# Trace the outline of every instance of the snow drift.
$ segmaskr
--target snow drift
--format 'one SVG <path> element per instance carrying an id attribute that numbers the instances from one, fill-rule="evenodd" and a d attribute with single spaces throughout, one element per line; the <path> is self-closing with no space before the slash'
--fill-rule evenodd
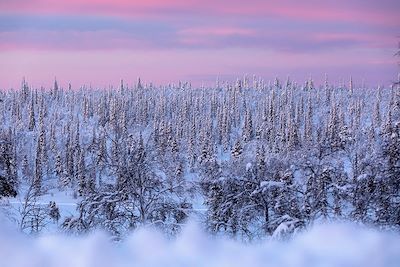
<path id="1" fill-rule="evenodd" d="M 397 266 L 400 262 L 400 236 L 396 234 L 378 231 L 345 224 L 332 224 L 316 226 L 309 231 L 298 235 L 292 240 L 287 242 L 277 241 L 271 241 L 254 244 L 244 244 L 226 239 L 212 238 L 202 232 L 196 225 L 192 223 L 185 227 L 180 236 L 173 240 L 168 240 L 158 233 L 147 229 L 137 231 L 120 243 L 111 242 L 108 236 L 99 232 L 83 237 L 68 237 L 60 235 L 48 235 L 35 238 L 27 237 L 8 230 L 4 226 L 0 232 L 0 266 L 5 267 L 72 267 L 81 267 L 140 266 L 144 267 L 151 266 L 231 266 L 331 266 Z"/>

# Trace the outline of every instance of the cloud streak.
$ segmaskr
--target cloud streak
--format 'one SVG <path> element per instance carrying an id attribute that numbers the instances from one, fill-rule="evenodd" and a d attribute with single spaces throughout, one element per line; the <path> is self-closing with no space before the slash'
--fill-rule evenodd
<path id="1" fill-rule="evenodd" d="M 64 50 L 113 49 L 197 49 L 212 48 L 219 49 L 235 47 L 261 48 L 294 52 L 305 52 L 344 48 L 357 46 L 364 47 L 390 47 L 395 41 L 395 37 L 387 36 L 378 32 L 365 33 L 330 30 L 319 25 L 300 25 L 290 22 L 282 22 L 275 20 L 267 20 L 257 21 L 256 25 L 250 20 L 243 20 L 239 22 L 221 22 L 220 20 L 210 21 L 208 26 L 200 26 L 196 20 L 181 22 L 166 22 L 162 20 L 116 18 L 96 16 L 61 16 L 47 15 L 41 16 L 35 15 L 25 16 L 17 20 L 11 15 L 0 15 L 0 46 L 4 49 L 60 49 Z"/>
<path id="2" fill-rule="evenodd" d="M 400 8 L 399 2 L 395 0 L 385 0 L 377 2 L 372 0 L 339 0 L 334 2 L 313 0 L 309 1 L 283 0 L 278 2 L 274 1 L 250 0 L 245 2 L 238 0 L 221 0 L 217 1 L 205 0 L 202 1 L 198 0 L 149 0 L 145 1 L 137 0 L 117 0 L 113 1 L 101 0 L 88 0 L 84 1 L 78 0 L 61 1 L 41 0 L 32 0 L 28 1 L 20 0 L 2 0 L 0 3 L 0 9 L 6 12 L 20 12 L 44 14 L 51 14 L 55 13 L 62 14 L 96 14 L 126 16 L 136 16 L 136 17 L 153 15 L 160 16 L 166 16 L 186 14 L 208 14 L 230 16 L 228 15 L 257 16 L 275 16 L 305 20 L 329 21 L 352 21 L 368 23 L 382 23 L 398 25 L 399 22 L 396 10 Z"/>
<path id="3" fill-rule="evenodd" d="M 376 77 L 376 73 L 387 73 L 381 75 L 381 80 L 388 80 L 389 76 L 397 71 L 395 61 L 392 57 L 398 41 L 400 22 L 396 13 L 400 6 L 400 2 L 396 0 L 375 1 L 371 0 L 339 0 L 334 2 L 313 0 L 300 2 L 293 0 L 272 1 L 250 0 L 245 2 L 237 0 L 221 0 L 217 1 L 205 0 L 150 0 L 146 1 L 132 0 L 88 0 L 84 1 L 72 0 L 51 1 L 47 0 L 0 0 L 0 60 L 6 65 L 14 65 L 16 69 L 14 73 L 0 74 L 0 85 L 19 84 L 21 70 L 33 65 L 15 65 L 10 55 L 27 55 L 31 58 L 46 51 L 55 58 L 62 57 L 67 53 L 80 54 L 89 59 L 101 51 L 120 56 L 109 60 L 113 62 L 121 61 L 120 50 L 127 55 L 143 55 L 153 63 L 154 76 L 163 77 L 167 72 L 173 80 L 188 77 L 205 77 L 210 75 L 211 64 L 217 65 L 215 73 L 230 77 L 241 72 L 267 73 L 281 73 L 281 68 L 276 65 L 283 64 L 290 73 L 292 69 L 298 69 L 296 73 L 317 73 L 321 69 L 332 69 L 332 66 L 341 66 L 349 71 L 370 77 Z M 165 54 L 173 62 L 191 61 L 191 72 L 179 67 L 172 67 L 151 55 Z M 108 73 L 113 73 L 128 68 L 133 73 L 145 66 L 143 62 L 138 65 L 121 64 Z M 53 64 L 41 67 L 42 71 L 56 68 L 54 60 L 43 60 L 43 64 Z M 375 66 L 375 71 L 370 70 L 361 72 L 369 62 L 386 62 Z M 306 70 L 301 69 L 305 62 L 318 62 L 322 64 Z M 39 73 L 39 68 L 26 71 L 41 77 L 45 73 Z M 268 60 L 273 58 L 274 62 L 258 65 L 257 60 Z M 343 74 L 338 67 L 331 76 L 337 77 Z M 302 57 L 303 62 L 291 62 L 296 57 Z M 209 56 L 222 55 L 218 57 L 218 64 Z M 59 70 L 58 77 L 66 74 L 65 70 Z M 348 67 L 349 60 L 354 63 L 352 69 Z M 82 76 L 71 79 L 82 81 Z M 269 56 L 265 59 L 256 54 Z M 15 83 L 11 83 L 10 79 L 16 79 Z M 247 62 L 250 58 L 255 62 Z M 374 82 L 378 82 L 378 78 L 374 78 Z M 91 66 L 95 71 L 97 67 Z M 360 61 L 360 53 L 363 57 Z"/>

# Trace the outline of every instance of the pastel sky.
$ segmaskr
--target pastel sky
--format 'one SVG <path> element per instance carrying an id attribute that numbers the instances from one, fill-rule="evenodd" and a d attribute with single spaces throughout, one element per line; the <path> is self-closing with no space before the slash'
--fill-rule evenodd
<path id="1" fill-rule="evenodd" d="M 264 0 L 59 0 L 0 0 L 0 88 L 19 88 L 23 76 L 34 86 L 49 86 L 55 78 L 64 86 L 69 82 L 76 86 L 84 84 L 95 86 L 118 85 L 121 78 L 132 84 L 140 76 L 144 81 L 162 84 L 181 80 L 190 81 L 195 85 L 214 83 L 218 75 L 222 79 L 233 80 L 246 74 L 259 76 L 267 80 L 273 80 L 276 75 L 284 80 L 288 76 L 300 82 L 311 76 L 319 83 L 326 73 L 333 84 L 343 79 L 347 81 L 351 75 L 356 83 L 364 82 L 372 86 L 380 84 L 387 85 L 396 78 L 399 68 L 394 54 L 398 45 L 400 32 L 400 0 L 313 0 L 309 1 L 289 0 L 270 1 Z"/>

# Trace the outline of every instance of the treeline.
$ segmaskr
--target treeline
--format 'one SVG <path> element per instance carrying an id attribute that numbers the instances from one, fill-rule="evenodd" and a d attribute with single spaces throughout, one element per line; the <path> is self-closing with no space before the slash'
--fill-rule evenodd
<path id="1" fill-rule="evenodd" d="M 61 227 L 68 231 L 83 232 L 102 227 L 118 237 L 140 225 L 153 225 L 174 234 L 192 213 L 198 213 L 209 231 L 250 239 L 281 233 L 290 233 L 319 219 L 348 219 L 384 227 L 398 227 L 400 223 L 400 92 L 398 85 L 387 88 L 364 88 L 353 84 L 333 86 L 327 80 L 323 86 L 315 87 L 312 79 L 301 85 L 292 81 L 265 83 L 262 79 L 245 77 L 233 84 L 224 83 L 208 88 L 193 88 L 187 83 L 158 87 L 140 82 L 130 87 L 122 82 L 120 87 L 103 90 L 83 87 L 78 89 L 60 88 L 57 83 L 49 90 L 32 89 L 24 80 L 20 90 L 0 91 L 1 150 L 0 159 L 0 196 L 14 196 L 30 186 L 34 195 L 39 196 L 51 188 L 75 191 L 81 198 L 76 216 L 62 219 Z M 205 214 L 198 210 L 199 205 L 205 208 Z"/>

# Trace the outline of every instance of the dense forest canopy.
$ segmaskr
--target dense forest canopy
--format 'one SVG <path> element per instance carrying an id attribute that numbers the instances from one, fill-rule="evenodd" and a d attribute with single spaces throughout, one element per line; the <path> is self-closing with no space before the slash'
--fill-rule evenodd
<path id="1" fill-rule="evenodd" d="M 38 216 L 61 219 L 59 226 L 62 230 L 80 233 L 97 228 L 105 229 L 117 237 L 141 225 L 152 225 L 172 234 L 178 231 L 187 218 L 196 214 L 210 232 L 227 234 L 248 240 L 278 234 L 289 234 L 318 220 L 348 219 L 389 228 L 400 226 L 400 90 L 398 84 L 387 88 L 370 88 L 355 84 L 351 78 L 348 84 L 333 85 L 326 79 L 325 85 L 316 87 L 311 79 L 304 84 L 298 84 L 290 80 L 267 83 L 256 77 L 245 77 L 234 83 L 219 82 L 213 87 L 192 88 L 189 83 L 158 87 L 138 81 L 133 87 L 121 82 L 119 89 L 61 88 L 56 81 L 51 89 L 32 89 L 24 79 L 20 90 L 0 91 L 0 195 L 5 198 L 21 194 L 34 201 L 51 189 L 70 190 L 77 194 L 78 207 L 75 215 L 61 218 L 57 212 L 57 203 L 51 203 L 44 213 L 38 206 L 33 205 L 26 221 L 21 223 L 21 229 L 38 230 Z"/>

